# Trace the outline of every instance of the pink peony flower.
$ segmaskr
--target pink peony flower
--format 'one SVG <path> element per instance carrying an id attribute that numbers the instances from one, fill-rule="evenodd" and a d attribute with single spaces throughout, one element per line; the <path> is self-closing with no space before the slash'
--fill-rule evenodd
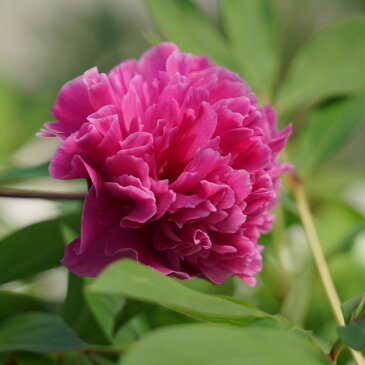
<path id="1" fill-rule="evenodd" d="M 279 174 L 288 169 L 287 165 L 278 165 L 277 154 L 284 146 L 291 131 L 290 127 L 278 133 L 275 111 L 269 106 L 258 107 L 256 98 L 244 81 L 227 69 L 210 63 L 207 57 L 183 53 L 172 43 L 163 43 L 146 52 L 139 60 L 128 60 L 115 67 L 109 74 L 99 73 L 96 67 L 64 85 L 59 94 L 52 112 L 57 121 L 45 124 L 50 130 L 43 130 L 38 134 L 45 137 L 59 137 L 62 141 L 51 162 L 50 173 L 56 179 L 87 179 L 90 187 L 85 202 L 82 219 L 81 236 L 66 247 L 63 262 L 71 271 L 82 276 L 95 276 L 107 265 L 116 260 L 128 257 L 150 266 L 165 274 L 185 278 L 198 276 L 220 284 L 228 277 L 236 275 L 251 285 L 255 284 L 254 276 L 262 267 L 261 247 L 257 242 L 261 232 L 269 232 L 273 219 L 270 210 L 278 199 Z"/>

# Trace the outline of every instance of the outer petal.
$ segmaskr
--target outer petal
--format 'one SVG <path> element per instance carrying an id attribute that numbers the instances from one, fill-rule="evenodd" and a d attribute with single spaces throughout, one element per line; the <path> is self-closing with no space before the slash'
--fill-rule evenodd
<path id="1" fill-rule="evenodd" d="M 99 244 L 92 245 L 89 249 L 82 253 L 79 253 L 80 249 L 80 239 L 79 237 L 66 247 L 62 263 L 71 271 L 80 276 L 95 277 L 109 264 L 117 259 L 128 258 L 136 259 L 136 255 L 133 249 L 128 248 L 119 250 L 118 252 L 113 255 L 108 255 L 106 254 L 103 246 Z"/>
<path id="2" fill-rule="evenodd" d="M 141 58 L 138 65 L 138 70 L 142 76 L 148 80 L 159 77 L 159 71 L 166 71 L 166 61 L 171 54 L 176 50 L 178 50 L 177 46 L 172 43 L 165 42 L 160 44 L 144 53 Z"/>
<path id="3" fill-rule="evenodd" d="M 89 98 L 89 102 L 94 110 L 97 110 L 106 105 L 115 105 L 116 101 L 112 87 L 108 78 L 106 74 L 99 74 L 97 69 L 98 68 L 94 67 L 84 73 L 83 78 L 83 83 L 87 86 Z"/>
<path id="4" fill-rule="evenodd" d="M 53 130 L 64 133 L 65 135 L 69 135 L 79 129 L 82 124 L 86 122 L 87 116 L 91 114 L 94 110 L 90 102 L 88 90 L 84 82 L 82 75 L 65 84 L 58 95 L 54 106 L 52 107 L 51 112 L 58 121 L 49 125 Z"/>

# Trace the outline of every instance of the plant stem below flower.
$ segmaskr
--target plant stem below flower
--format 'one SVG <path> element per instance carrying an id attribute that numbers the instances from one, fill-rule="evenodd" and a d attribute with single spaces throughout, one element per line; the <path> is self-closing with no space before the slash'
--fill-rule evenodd
<path id="1" fill-rule="evenodd" d="M 85 200 L 85 193 L 69 193 L 49 192 L 35 191 L 23 190 L 3 188 L 0 191 L 0 197 L 17 198 L 29 198 L 36 199 L 59 200 Z"/>
<path id="2" fill-rule="evenodd" d="M 313 220 L 306 195 L 300 178 L 292 172 L 289 177 L 289 182 L 296 200 L 300 217 L 304 227 L 311 250 L 322 282 L 336 320 L 339 325 L 344 326 L 345 324 L 341 309 L 341 304 L 328 267 L 318 236 Z M 352 349 L 350 349 L 353 359 L 357 365 L 365 365 L 365 363 L 362 354 Z"/>
<path id="3" fill-rule="evenodd" d="M 344 346 L 338 339 L 332 348 L 328 356 L 332 362 L 336 363 L 338 355 L 339 355 L 344 347 Z"/>

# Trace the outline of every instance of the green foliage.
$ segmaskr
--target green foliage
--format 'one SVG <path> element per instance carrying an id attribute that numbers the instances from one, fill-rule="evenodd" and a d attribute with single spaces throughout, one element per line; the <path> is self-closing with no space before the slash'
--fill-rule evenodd
<path id="1" fill-rule="evenodd" d="M 309 172 L 325 161 L 341 148 L 343 144 L 347 141 L 352 132 L 365 120 L 365 94 L 351 98 L 342 100 L 334 100 L 314 110 L 309 117 L 300 138 L 300 143 L 298 168 L 304 171 Z"/>
<path id="2" fill-rule="evenodd" d="M 42 311 L 46 309 L 43 303 L 37 299 L 31 296 L 23 294 L 10 292 L 11 291 L 0 291 L 0 320 L 4 319 L 13 314 L 22 312 L 35 311 Z"/>
<path id="3" fill-rule="evenodd" d="M 361 315 L 361 311 L 365 313 L 365 292 L 364 292 L 350 299 L 343 303 L 342 303 L 341 307 L 344 317 L 346 324 L 350 323 L 353 319 L 353 317 L 358 317 Z"/>
<path id="4" fill-rule="evenodd" d="M 59 266 L 61 258 L 63 257 L 64 243 L 60 225 L 62 223 L 76 225 L 79 220 L 74 216 L 66 216 L 64 217 L 34 224 L 12 234 L 0 241 L 0 284 L 15 280 L 23 279 L 40 272 Z"/>
<path id="5" fill-rule="evenodd" d="M 17 87 L 14 87 L 10 82 L 4 81 L 0 76 L 0 124 L 1 128 L 0 141 L 0 164 L 4 164 L 9 162 L 9 156 L 35 133 L 36 129 L 39 125 L 40 121 L 49 119 L 49 106 L 51 102 L 52 92 L 41 93 L 35 96 Z"/>
<path id="6" fill-rule="evenodd" d="M 67 292 L 63 308 L 63 319 L 77 332 L 81 339 L 89 343 L 105 345 L 111 343 L 99 324 L 93 313 L 89 307 L 84 294 L 85 279 L 77 276 L 72 273 L 68 273 L 68 285 Z"/>
<path id="7" fill-rule="evenodd" d="M 232 68 L 234 64 L 231 57 L 224 38 L 209 19 L 201 12 L 192 0 L 177 1 L 165 0 L 145 0 L 147 5 L 153 18 L 158 25 L 162 33 L 171 40 L 180 46 L 183 51 L 207 55 L 214 61 Z"/>
<path id="8" fill-rule="evenodd" d="M 105 334 L 108 338 L 112 339 L 114 332 L 115 320 L 122 307 L 125 305 L 126 301 L 125 296 L 116 294 L 112 296 L 108 295 L 87 292 L 86 296 L 88 304 L 100 326 L 103 330 Z"/>
<path id="9" fill-rule="evenodd" d="M 0 162 L 6 159 L 15 148 L 21 144 L 22 140 L 20 141 L 17 139 L 11 137 L 15 129 L 20 130 L 22 126 L 20 119 L 19 121 L 20 113 L 19 107 L 23 104 L 23 97 L 20 91 L 16 88 L 12 86 L 7 82 L 1 81 L 0 84 L 0 115 L 1 131 L 2 131 L 0 139 Z"/>
<path id="10" fill-rule="evenodd" d="M 30 353 L 21 352 L 17 352 L 12 355 L 12 358 L 16 361 L 17 365 L 58 365 L 56 357 L 51 355 L 40 354 Z"/>
<path id="11" fill-rule="evenodd" d="M 109 359 L 108 357 L 100 355 L 96 353 L 94 353 L 88 356 L 92 359 L 93 362 L 93 365 L 96 363 L 99 365 L 116 365 L 116 362 Z"/>
<path id="12" fill-rule="evenodd" d="M 365 293 L 363 293 L 351 299 L 342 304 L 342 309 L 346 323 L 346 326 L 338 326 L 337 329 L 339 336 L 340 340 L 346 345 L 356 350 L 360 351 L 365 350 Z"/>
<path id="13" fill-rule="evenodd" d="M 356 241 L 356 237 L 361 233 L 365 231 L 365 222 L 358 223 L 360 224 L 355 225 L 349 230 L 345 236 L 340 242 L 337 248 L 334 253 L 339 252 L 345 252 L 350 250 L 353 246 Z"/>
<path id="14" fill-rule="evenodd" d="M 118 348 L 128 348 L 128 346 L 139 340 L 141 337 L 151 329 L 150 321 L 152 321 L 152 318 L 148 318 L 146 314 L 142 314 L 130 318 L 124 323 L 118 327 L 113 338 L 113 344 Z M 168 323 L 168 326 L 176 322 L 175 318 Z M 168 316 L 164 316 L 164 318 L 168 318 Z"/>
<path id="15" fill-rule="evenodd" d="M 357 16 L 331 25 L 315 34 L 298 52 L 290 66 L 278 97 L 279 109 L 287 114 L 302 105 L 310 105 L 330 97 L 356 93 L 365 89 L 365 74 L 362 69 L 365 62 L 365 17 Z"/>
<path id="16" fill-rule="evenodd" d="M 4 184 L 9 183 L 20 180 L 39 177 L 48 177 L 49 175 L 48 168 L 49 162 L 31 167 L 21 168 L 15 168 L 9 169 L 0 173 L 0 184 Z"/>
<path id="17" fill-rule="evenodd" d="M 365 350 L 365 317 L 363 317 L 343 327 L 337 327 L 338 334 L 340 339 L 343 343 L 349 347 L 359 351 Z"/>
<path id="18" fill-rule="evenodd" d="M 169 364 L 184 365 L 188 364 L 193 365 L 223 364 L 238 365 L 245 363 L 252 365 L 260 365 L 264 364 L 277 365 L 283 364 L 283 359 L 287 364 L 306 365 L 329 364 L 329 361 L 302 338 L 284 331 L 271 328 L 257 327 L 250 327 L 242 329 L 229 326 L 219 325 L 197 324 L 162 329 L 147 336 L 135 346 L 131 350 L 120 364 L 127 365 L 165 365 Z"/>
<path id="19" fill-rule="evenodd" d="M 261 103 L 269 102 L 271 100 L 274 86 L 279 69 L 279 40 L 277 19 L 272 8 L 272 3 L 268 0 L 227 0 L 222 2 L 222 10 L 223 24 L 231 46 L 231 50 L 238 60 L 240 73 L 250 86 L 259 98 Z"/>
<path id="20" fill-rule="evenodd" d="M 83 353 L 77 352 L 73 353 L 64 354 L 61 358 L 59 364 L 61 365 L 93 365 L 92 361 L 88 356 Z"/>
<path id="21" fill-rule="evenodd" d="M 77 335 L 73 333 L 59 317 L 51 314 L 35 312 L 29 312 L 15 315 L 5 320 L 0 323 L 0 352 L 12 351 L 17 350 L 45 353 L 68 351 L 87 348 L 87 344 L 80 340 Z"/>
<path id="22" fill-rule="evenodd" d="M 269 316 L 260 310 L 248 304 L 232 302 L 223 298 L 203 294 L 195 291 L 184 286 L 173 279 L 165 276 L 148 267 L 126 259 L 110 265 L 103 272 L 88 288 L 92 293 L 98 293 L 106 295 L 121 295 L 147 302 L 162 305 L 197 319 L 213 322 L 220 322 L 241 325 L 248 323 L 254 319 Z"/>

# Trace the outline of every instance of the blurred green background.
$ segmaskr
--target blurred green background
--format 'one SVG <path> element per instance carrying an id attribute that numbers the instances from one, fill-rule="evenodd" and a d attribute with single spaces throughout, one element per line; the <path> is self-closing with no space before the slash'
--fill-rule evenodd
<path id="1" fill-rule="evenodd" d="M 0 186 L 52 191 L 85 191 L 83 182 L 55 181 L 46 176 L 23 178 L 11 175 L 15 169 L 37 166 L 49 162 L 58 141 L 41 139 L 34 136 L 43 123 L 52 119 L 49 110 L 61 85 L 95 65 L 105 73 L 116 64 L 128 58 L 136 58 L 153 43 L 167 38 L 154 23 L 143 0 L 62 0 L 58 1 L 36 0 L 0 0 Z M 361 122 L 351 133 L 345 144 L 335 153 L 328 153 L 319 164 L 302 176 L 309 194 L 319 232 L 340 297 L 343 301 L 365 290 L 365 161 L 364 157 L 365 123 Z M 203 291 L 233 295 L 247 300 L 264 310 L 273 313 L 280 312 L 298 324 L 314 331 L 326 348 L 335 338 L 334 321 L 313 264 L 291 195 L 284 189 L 281 206 L 277 209 L 277 220 L 273 233 L 261 239 L 266 245 L 264 271 L 260 274 L 257 288 L 249 288 L 238 280 L 230 280 L 220 287 L 198 280 L 184 283 Z M 353 15 L 365 14 L 365 2 L 361 0 L 271 0 L 279 16 L 279 23 L 283 36 L 280 42 L 281 65 L 279 81 L 302 45 L 319 29 L 339 19 Z M 0 198 L 0 238 L 30 224 L 71 212 L 79 211 L 80 205 L 74 202 L 61 203 L 48 201 Z M 57 268 L 29 279 L 5 284 L 2 288 L 31 293 L 56 303 L 63 301 L 66 289 L 66 269 Z M 293 114 L 294 134 L 288 150 L 292 161 L 304 166 L 310 158 L 314 140 L 301 132 L 307 123 L 315 123 L 320 114 L 307 118 L 301 114 Z M 221 26 L 220 4 L 216 0 L 194 1 L 220 30 Z M 158 313 L 155 319 L 159 325 L 177 320 L 168 313 Z M 343 103 L 342 95 L 323 101 L 322 108 L 330 107 L 332 103 Z M 338 363 L 346 364 L 349 358 L 345 352 Z M 361 104 L 360 111 L 365 117 L 365 107 Z M 346 118 L 342 121 L 346 127 Z"/>

